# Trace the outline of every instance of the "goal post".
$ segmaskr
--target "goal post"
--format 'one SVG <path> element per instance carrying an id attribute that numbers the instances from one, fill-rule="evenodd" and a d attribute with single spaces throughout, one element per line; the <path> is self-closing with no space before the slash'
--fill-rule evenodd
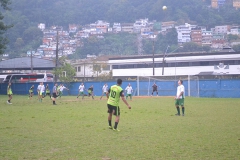
<path id="1" fill-rule="evenodd" d="M 179 79 L 183 80 L 183 84 L 185 88 L 185 95 L 188 96 L 195 97 L 199 97 L 199 80 L 197 76 L 191 76 L 171 77 L 165 77 L 167 76 L 161 77 L 154 77 L 138 76 L 137 79 L 137 95 L 140 96 L 148 96 L 152 95 L 152 86 L 155 82 L 158 87 L 158 95 L 161 96 L 175 96 L 178 84 L 177 83 Z M 156 95 L 156 93 L 153 94 Z"/>

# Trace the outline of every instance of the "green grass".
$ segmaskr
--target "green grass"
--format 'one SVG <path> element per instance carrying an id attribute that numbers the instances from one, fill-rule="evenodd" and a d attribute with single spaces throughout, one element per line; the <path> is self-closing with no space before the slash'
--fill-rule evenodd
<path id="1" fill-rule="evenodd" d="M 133 110 L 129 110 L 121 101 L 121 116 L 119 126 L 120 132 L 115 132 L 108 129 L 106 99 L 100 101 L 98 96 L 93 100 L 87 97 L 84 101 L 80 100 L 76 101 L 76 97 L 63 97 L 57 100 L 57 106 L 53 106 L 49 98 L 44 99 L 42 103 L 38 102 L 35 95 L 33 100 L 28 100 L 27 96 L 19 96 L 13 95 L 12 105 L 6 104 L 7 96 L 0 96 L 0 160 L 28 159 L 49 160 L 55 159 L 60 160 L 101 160 L 108 157 L 112 160 L 154 160 L 177 159 L 220 159 L 224 160 L 229 159 L 240 159 L 240 99 L 187 98 L 185 100 L 186 110 L 185 117 L 179 116 L 175 116 L 176 111 L 173 98 L 162 97 L 142 98 L 133 97 L 133 101 L 129 101 Z"/>

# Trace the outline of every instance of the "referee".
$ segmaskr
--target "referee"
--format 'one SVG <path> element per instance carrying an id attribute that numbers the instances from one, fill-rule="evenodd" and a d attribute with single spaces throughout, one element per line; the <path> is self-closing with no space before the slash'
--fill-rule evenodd
<path id="1" fill-rule="evenodd" d="M 57 84 L 58 86 L 57 82 L 54 86 L 52 91 L 53 95 L 52 94 L 53 105 L 56 105 L 55 100 L 56 102 L 57 94 L 58 94 L 57 91 Z"/>

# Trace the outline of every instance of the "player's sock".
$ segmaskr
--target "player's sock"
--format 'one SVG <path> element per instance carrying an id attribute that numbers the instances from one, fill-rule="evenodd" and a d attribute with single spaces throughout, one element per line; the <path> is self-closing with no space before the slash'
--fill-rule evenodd
<path id="1" fill-rule="evenodd" d="M 181 108 L 177 107 L 177 114 L 180 115 L 180 109 Z"/>
<path id="2" fill-rule="evenodd" d="M 109 126 L 112 126 L 111 120 L 108 120 Z"/>
<path id="3" fill-rule="evenodd" d="M 10 100 L 7 101 L 10 103 Z"/>
<path id="4" fill-rule="evenodd" d="M 117 129 L 118 122 L 115 122 L 114 130 L 115 129 Z"/>
<path id="5" fill-rule="evenodd" d="M 55 101 L 53 101 L 53 104 L 55 104 Z"/>
<path id="6" fill-rule="evenodd" d="M 186 108 L 182 107 L 182 113 L 184 116 L 185 109 Z"/>

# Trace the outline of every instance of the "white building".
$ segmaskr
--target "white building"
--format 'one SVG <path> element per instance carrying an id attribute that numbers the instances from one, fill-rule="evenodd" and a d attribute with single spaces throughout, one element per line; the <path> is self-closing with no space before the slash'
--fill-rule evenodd
<path id="1" fill-rule="evenodd" d="M 196 28 L 197 26 L 198 25 L 193 25 L 186 23 L 184 25 L 176 26 L 175 27 L 177 31 L 178 35 L 178 43 L 182 44 L 183 43 L 190 42 L 191 40 L 191 30 L 192 28 Z"/>
<path id="2" fill-rule="evenodd" d="M 227 33 L 230 29 L 228 25 L 224 25 L 220 26 L 215 26 L 214 32 L 217 34 L 227 34 Z"/>
<path id="3" fill-rule="evenodd" d="M 202 31 L 202 45 L 209 45 L 209 47 L 212 43 L 212 31 Z"/>
<path id="4" fill-rule="evenodd" d="M 45 24 L 44 23 L 40 23 L 39 25 L 38 23 L 38 28 L 43 31 L 44 29 L 45 31 Z"/>

